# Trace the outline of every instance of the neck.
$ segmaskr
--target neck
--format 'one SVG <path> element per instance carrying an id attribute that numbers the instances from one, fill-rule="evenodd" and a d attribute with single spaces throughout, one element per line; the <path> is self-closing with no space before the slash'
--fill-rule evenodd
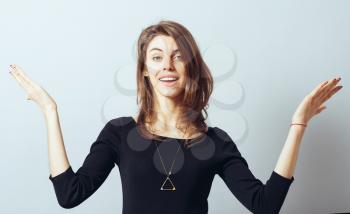
<path id="1" fill-rule="evenodd" d="M 176 104 L 173 100 L 165 98 L 166 99 L 161 99 L 160 101 L 156 102 L 155 107 L 155 113 L 157 116 L 157 120 L 159 120 L 165 127 L 165 125 L 173 127 L 175 127 L 176 123 L 180 122 L 182 113 L 182 109 L 183 109 L 180 105 Z"/>
<path id="2" fill-rule="evenodd" d="M 177 123 L 181 123 L 181 117 L 183 114 L 183 109 L 181 105 L 179 105 L 179 101 L 172 98 L 164 97 L 161 98 L 163 99 L 157 99 L 154 105 L 155 113 L 157 117 L 157 122 L 158 120 L 161 124 L 160 125 L 166 129 L 169 127 L 171 128 L 171 127 L 175 128 Z"/>

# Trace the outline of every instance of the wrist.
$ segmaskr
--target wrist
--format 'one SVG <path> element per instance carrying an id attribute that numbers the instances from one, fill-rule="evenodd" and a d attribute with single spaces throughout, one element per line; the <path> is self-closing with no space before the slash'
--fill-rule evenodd
<path id="1" fill-rule="evenodd" d="M 304 117 L 293 117 L 291 121 L 291 123 L 295 123 L 304 124 L 306 125 L 308 122 L 308 120 Z"/>
<path id="2" fill-rule="evenodd" d="M 290 124 L 290 126 L 296 126 L 305 127 L 306 128 L 308 124 L 304 122 L 293 122 L 293 120 Z"/>
<path id="3" fill-rule="evenodd" d="M 44 112 L 45 117 L 49 117 L 51 115 L 55 115 L 57 112 L 57 106 L 49 106 L 51 107 L 47 107 L 43 109 L 43 114 Z"/>

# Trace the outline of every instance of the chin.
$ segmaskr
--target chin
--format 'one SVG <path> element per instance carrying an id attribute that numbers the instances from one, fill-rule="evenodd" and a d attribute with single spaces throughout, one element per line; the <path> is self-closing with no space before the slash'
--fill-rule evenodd
<path id="1" fill-rule="evenodd" d="M 174 93 L 170 92 L 172 93 L 168 93 L 164 92 L 166 93 L 162 92 L 164 93 L 159 93 L 163 96 L 169 98 L 177 98 L 181 93 L 178 92 Z"/>
<path id="2" fill-rule="evenodd" d="M 159 90 L 158 93 L 163 96 L 169 98 L 177 98 L 182 95 L 183 90 L 166 90 L 162 89 L 164 90 Z"/>

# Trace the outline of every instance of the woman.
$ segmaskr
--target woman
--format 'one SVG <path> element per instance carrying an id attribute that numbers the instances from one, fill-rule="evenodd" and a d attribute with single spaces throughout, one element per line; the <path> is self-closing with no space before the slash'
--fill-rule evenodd
<path id="1" fill-rule="evenodd" d="M 254 213 L 278 213 L 283 203 L 292 182 L 300 143 L 307 124 L 313 116 L 323 111 L 327 107 L 323 104 L 343 86 L 337 86 L 341 78 L 333 79 L 320 83 L 313 91 L 304 98 L 293 115 L 288 136 L 275 168 L 265 185 L 252 174 L 245 159 L 241 155 L 234 142 L 225 131 L 217 127 L 208 127 L 205 122 L 207 115 L 206 109 L 213 87 L 212 77 L 191 34 L 184 26 L 172 21 L 162 21 L 143 30 L 138 41 L 137 84 L 137 100 L 140 108 L 137 117 L 121 117 L 110 120 L 104 127 L 91 148 L 82 166 L 75 173 L 69 164 L 63 141 L 56 104 L 53 98 L 41 87 L 30 80 L 19 66 L 11 65 L 10 72 L 28 94 L 28 99 L 36 102 L 44 114 L 48 132 L 48 141 L 50 168 L 51 172 L 49 178 L 53 183 L 58 202 L 63 208 L 71 208 L 77 206 L 93 194 L 103 183 L 116 163 L 119 168 L 123 191 L 123 214 L 149 213 L 204 214 L 208 212 L 207 200 L 213 179 L 216 174 L 220 176 L 237 199 L 249 210 Z"/>

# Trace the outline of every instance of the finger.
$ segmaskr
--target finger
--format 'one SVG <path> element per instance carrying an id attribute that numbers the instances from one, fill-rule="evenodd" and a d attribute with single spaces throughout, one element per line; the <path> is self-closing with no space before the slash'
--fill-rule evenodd
<path id="1" fill-rule="evenodd" d="M 17 81 L 18 79 L 21 85 L 25 90 L 29 91 L 29 89 L 34 87 L 35 86 L 34 82 L 33 82 L 28 78 L 27 78 L 23 75 L 23 71 L 19 66 L 15 65 L 10 65 L 10 69 L 15 77 L 17 77 Z"/>
<path id="2" fill-rule="evenodd" d="M 316 87 L 311 93 L 312 96 L 316 98 L 320 99 L 321 96 L 322 98 L 324 94 L 327 93 L 327 87 L 332 84 L 332 80 L 328 80 L 324 82 L 323 82 Z"/>
<path id="3" fill-rule="evenodd" d="M 337 85 L 340 80 L 340 78 L 336 78 L 332 79 L 330 84 L 327 86 L 325 90 L 328 92 L 332 90 L 333 90 L 333 88 Z"/>
<path id="4" fill-rule="evenodd" d="M 32 80 L 26 75 L 21 67 L 17 65 L 12 65 L 12 68 L 18 76 L 20 76 L 23 80 L 24 81 L 28 84 L 34 85 L 32 84 L 34 84 Z"/>
<path id="5" fill-rule="evenodd" d="M 25 88 L 24 85 L 25 84 L 22 79 L 23 78 L 19 77 L 17 73 L 16 72 L 16 71 L 11 70 L 10 72 L 12 75 L 16 80 L 21 87 Z"/>
<path id="6" fill-rule="evenodd" d="M 321 89 L 329 82 L 327 81 L 325 81 L 321 83 L 310 93 L 312 96 L 316 96 Z"/>
<path id="7" fill-rule="evenodd" d="M 20 76 L 16 70 L 12 69 L 12 71 L 10 72 L 15 79 L 16 79 L 18 83 L 22 88 L 28 92 L 31 86 L 22 76 Z"/>
<path id="8" fill-rule="evenodd" d="M 336 84 L 337 86 L 337 83 L 342 79 L 340 78 L 335 78 L 333 79 L 332 79 L 328 81 L 329 83 L 325 86 L 323 90 L 325 92 L 323 93 L 327 93 L 333 89 Z"/>
<path id="9" fill-rule="evenodd" d="M 337 86 L 332 89 L 332 90 L 325 94 L 319 99 L 323 100 L 321 101 L 324 102 L 334 95 L 334 94 L 340 90 L 343 86 Z"/>
<path id="10" fill-rule="evenodd" d="M 327 91 L 325 91 L 325 93 L 321 96 L 322 98 L 326 97 L 330 97 L 332 95 L 340 89 L 343 87 L 341 86 L 334 86 Z"/>

